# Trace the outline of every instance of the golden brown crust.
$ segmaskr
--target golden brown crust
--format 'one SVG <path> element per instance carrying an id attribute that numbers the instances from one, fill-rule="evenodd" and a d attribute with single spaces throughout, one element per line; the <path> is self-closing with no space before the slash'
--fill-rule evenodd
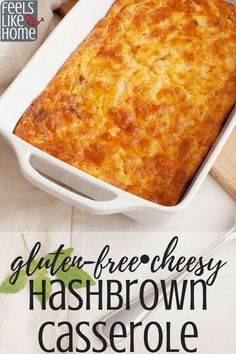
<path id="1" fill-rule="evenodd" d="M 111 184 L 141 197 L 163 205 L 174 205 L 178 203 L 207 153 L 214 143 L 225 120 L 236 101 L 236 8 L 221 0 L 117 0 L 107 16 L 100 22 L 86 40 L 75 52 L 41 95 L 33 102 L 16 127 L 15 134 L 33 145 L 58 158 Z"/>

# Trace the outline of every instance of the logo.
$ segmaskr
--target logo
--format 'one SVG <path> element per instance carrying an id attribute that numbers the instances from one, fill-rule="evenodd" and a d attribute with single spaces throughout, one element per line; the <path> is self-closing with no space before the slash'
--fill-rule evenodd
<path id="1" fill-rule="evenodd" d="M 44 21 L 43 17 L 39 20 L 37 20 L 38 14 L 38 4 L 37 0 L 28 0 L 24 1 L 20 0 L 4 0 L 1 5 L 1 42 L 31 42 L 36 40 L 38 35 L 38 25 Z"/>

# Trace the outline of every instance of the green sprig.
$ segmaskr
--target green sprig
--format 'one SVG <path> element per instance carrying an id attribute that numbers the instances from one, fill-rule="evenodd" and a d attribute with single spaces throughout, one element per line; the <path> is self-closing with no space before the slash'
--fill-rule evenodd
<path id="1" fill-rule="evenodd" d="M 64 282 L 66 288 L 72 280 L 79 279 L 81 283 L 77 282 L 73 287 L 78 289 L 86 287 L 87 281 L 90 281 L 90 285 L 95 285 L 95 282 L 87 272 L 72 265 L 69 270 L 65 273 L 63 270 L 59 269 L 55 275 L 56 278 Z M 10 294 L 14 294 L 19 292 L 23 290 L 27 283 L 27 275 L 25 270 L 21 270 L 18 277 L 17 281 L 13 284 L 10 283 L 10 279 L 13 274 L 9 275 L 2 283 L 0 286 L 0 293 Z M 46 285 L 46 300 L 47 302 L 52 292 L 51 280 L 48 275 L 48 270 L 44 267 L 36 270 L 33 276 L 34 282 L 35 291 L 40 292 L 42 289 L 42 281 L 45 281 Z M 72 247 L 63 250 L 63 254 L 59 255 L 55 263 L 55 267 L 59 268 L 65 258 L 70 257 L 73 251 Z M 53 252 L 48 254 L 44 258 L 45 263 L 48 259 L 51 263 L 54 258 Z M 31 270 L 36 269 L 39 261 L 40 260 L 36 259 L 31 263 Z M 23 240 L 26 248 L 29 251 L 24 235 L 22 235 Z M 37 295 L 38 300 L 42 303 L 42 295 Z"/>

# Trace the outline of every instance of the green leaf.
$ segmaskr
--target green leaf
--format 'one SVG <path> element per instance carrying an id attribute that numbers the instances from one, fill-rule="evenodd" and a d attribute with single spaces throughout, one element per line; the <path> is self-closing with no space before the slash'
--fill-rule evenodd
<path id="1" fill-rule="evenodd" d="M 44 275 L 48 273 L 48 271 L 44 266 L 42 269 L 38 269 L 34 272 L 34 276 L 37 277 L 44 274 Z M 29 268 L 30 273 L 31 273 L 37 268 L 39 261 L 39 259 L 36 259 L 32 261 Z"/>
<path id="2" fill-rule="evenodd" d="M 63 254 L 60 254 L 57 259 L 57 261 L 55 265 L 56 268 L 58 268 L 61 264 L 63 260 L 67 257 L 70 257 L 73 251 L 73 249 L 72 247 L 67 249 L 62 249 Z M 44 257 L 45 262 L 49 260 L 50 262 L 51 263 L 54 259 L 56 251 L 52 252 L 53 253 L 55 254 L 49 254 Z"/>
<path id="3" fill-rule="evenodd" d="M 1 284 L 0 289 L 0 293 L 4 293 L 11 294 L 17 293 L 24 289 L 25 285 L 26 285 L 27 277 L 26 272 L 23 270 L 21 270 L 15 284 L 11 284 L 10 282 L 10 278 L 13 276 L 11 275 Z"/>
<path id="4" fill-rule="evenodd" d="M 79 269 L 76 267 L 72 266 L 67 272 L 65 272 L 60 269 L 56 274 L 56 278 L 63 281 L 66 287 L 68 287 L 69 282 L 73 280 L 77 279 L 81 280 L 81 285 L 80 283 L 76 283 L 74 286 L 74 288 L 81 288 L 86 287 L 86 281 L 89 280 L 91 285 L 95 285 L 96 283 L 87 272 L 81 269 Z"/>
<path id="5" fill-rule="evenodd" d="M 37 292 L 41 292 L 42 290 L 42 281 L 44 280 L 46 283 L 46 294 L 45 292 L 46 298 L 46 302 L 47 302 L 51 294 L 52 290 L 51 280 L 46 276 L 42 274 L 42 275 L 35 279 L 34 282 L 34 291 Z M 42 295 L 38 295 L 38 293 L 36 296 L 40 302 L 41 304 L 42 302 Z"/>

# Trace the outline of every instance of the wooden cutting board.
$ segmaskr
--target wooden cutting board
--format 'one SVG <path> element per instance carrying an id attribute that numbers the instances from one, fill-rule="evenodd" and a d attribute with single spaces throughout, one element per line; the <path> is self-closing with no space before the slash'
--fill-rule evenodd
<path id="1" fill-rule="evenodd" d="M 61 17 L 64 17 L 71 9 L 78 1 L 79 0 L 67 0 L 67 2 L 58 9 L 57 12 Z"/>
<path id="2" fill-rule="evenodd" d="M 212 176 L 216 179 L 231 196 L 236 200 L 236 128 L 235 128 L 224 148 L 222 152 L 218 158 L 211 171 Z M 57 10 L 58 14 L 63 18 L 79 0 L 68 0 L 61 8 Z"/>
<path id="3" fill-rule="evenodd" d="M 216 161 L 211 171 L 212 176 L 217 180 L 232 197 L 236 200 L 236 128 L 235 128 L 223 149 L 220 155 Z"/>

